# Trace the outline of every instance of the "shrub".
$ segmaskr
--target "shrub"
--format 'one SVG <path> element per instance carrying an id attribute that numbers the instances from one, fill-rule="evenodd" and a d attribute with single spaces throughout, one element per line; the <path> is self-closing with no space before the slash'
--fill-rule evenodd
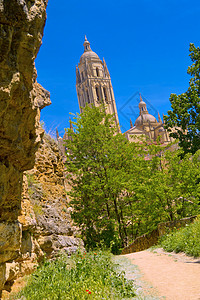
<path id="1" fill-rule="evenodd" d="M 200 256 L 200 217 L 192 224 L 188 225 L 184 228 L 177 229 L 171 233 L 166 235 L 161 238 L 160 243 L 164 250 L 171 252 L 173 251 L 178 252 L 184 252 L 188 255 L 190 255 L 196 257 Z"/>

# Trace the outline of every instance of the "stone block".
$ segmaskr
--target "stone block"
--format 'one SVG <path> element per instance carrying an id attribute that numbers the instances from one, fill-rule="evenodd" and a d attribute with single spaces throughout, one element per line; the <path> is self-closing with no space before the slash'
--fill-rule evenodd
<path id="1" fill-rule="evenodd" d="M 5 264 L 0 264 L 0 290 L 2 290 L 6 280 L 6 264 L 4 263 Z"/>
<path id="2" fill-rule="evenodd" d="M 0 252 L 0 264 L 7 262 L 7 261 L 11 261 L 18 258 L 20 254 L 19 250 L 15 250 L 17 251 L 6 251 Z"/>
<path id="3" fill-rule="evenodd" d="M 1 222 L 0 225 L 0 252 L 7 251 L 15 251 L 20 250 L 20 246 L 22 235 L 22 228 L 21 224 L 17 221 L 15 222 L 10 222 L 12 223 L 6 222 Z"/>

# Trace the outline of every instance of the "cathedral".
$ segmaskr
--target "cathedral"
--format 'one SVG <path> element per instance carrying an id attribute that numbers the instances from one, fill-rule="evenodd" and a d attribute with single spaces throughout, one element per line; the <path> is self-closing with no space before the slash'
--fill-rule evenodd
<path id="1" fill-rule="evenodd" d="M 105 105 L 106 113 L 114 115 L 115 121 L 117 128 L 119 128 L 119 123 L 114 94 L 110 76 L 105 60 L 101 61 L 97 54 L 91 50 L 90 43 L 85 36 L 84 47 L 84 52 L 80 58 L 80 63 L 79 61 L 78 68 L 76 65 L 76 88 L 80 111 L 81 113 L 87 102 L 89 105 L 90 103 L 96 106 L 100 105 L 103 102 Z"/>
<path id="2" fill-rule="evenodd" d="M 159 140 L 158 141 L 163 144 L 167 144 L 169 143 L 173 140 L 172 139 L 167 131 L 164 127 L 164 123 L 161 118 L 159 112 L 158 115 L 158 122 L 156 119 L 153 115 L 149 114 L 147 108 L 146 103 L 145 103 L 140 94 L 140 99 L 139 106 L 140 114 L 136 120 L 134 126 L 133 125 L 131 120 L 130 123 L 130 129 L 124 133 L 126 137 L 130 142 L 135 142 L 139 141 L 140 137 L 145 136 L 151 141 L 157 142 L 155 141 Z"/>
<path id="3" fill-rule="evenodd" d="M 84 46 L 84 52 L 80 58 L 80 62 L 76 68 L 76 88 L 80 111 L 86 106 L 86 103 L 91 104 L 97 106 L 104 102 L 105 105 L 106 113 L 114 115 L 116 127 L 119 128 L 119 123 L 117 110 L 115 100 L 111 79 L 105 60 L 101 61 L 97 54 L 91 50 L 90 44 L 86 37 L 83 46 Z M 134 126 L 133 126 L 132 122 L 129 130 L 124 133 L 127 139 L 131 142 L 137 142 L 142 136 L 147 138 L 153 142 L 155 142 L 158 140 L 163 144 L 171 143 L 171 137 L 170 139 L 169 134 L 164 127 L 164 124 L 159 114 L 158 115 L 158 122 L 153 115 L 149 114 L 147 108 L 147 107 L 140 94 L 140 101 L 139 106 L 140 114 L 136 120 Z"/>

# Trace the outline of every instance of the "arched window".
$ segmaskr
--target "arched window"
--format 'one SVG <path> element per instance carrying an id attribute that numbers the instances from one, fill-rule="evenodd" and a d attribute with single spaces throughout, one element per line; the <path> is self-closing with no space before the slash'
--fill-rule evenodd
<path id="1" fill-rule="evenodd" d="M 96 73 L 97 77 L 100 77 L 99 70 L 100 69 L 96 68 Z"/>
<path id="2" fill-rule="evenodd" d="M 84 72 L 81 73 L 82 80 L 84 80 Z"/>
<path id="3" fill-rule="evenodd" d="M 84 107 L 85 106 L 84 95 L 82 93 L 82 106 Z"/>
<path id="4" fill-rule="evenodd" d="M 90 102 L 89 93 L 87 89 L 87 98 L 89 104 Z"/>
<path id="5" fill-rule="evenodd" d="M 103 87 L 104 97 L 106 103 L 108 103 L 108 99 L 106 87 Z"/>
<path id="6" fill-rule="evenodd" d="M 97 100 L 98 104 L 100 102 L 100 98 L 99 87 L 96 87 L 96 92 Z"/>

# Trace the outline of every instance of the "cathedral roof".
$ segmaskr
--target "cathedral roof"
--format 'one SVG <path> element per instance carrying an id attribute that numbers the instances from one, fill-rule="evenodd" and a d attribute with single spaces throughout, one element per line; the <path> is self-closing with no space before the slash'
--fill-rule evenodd
<path id="1" fill-rule="evenodd" d="M 94 52 L 92 50 L 90 51 L 84 52 L 81 57 L 80 59 L 80 63 L 82 60 L 88 59 L 89 57 L 89 59 L 96 58 L 94 59 L 99 59 L 98 55 Z"/>
<path id="2" fill-rule="evenodd" d="M 83 46 L 84 44 L 84 52 L 81 57 L 80 60 L 80 62 L 84 61 L 86 59 L 96 59 L 100 60 L 98 56 L 95 52 L 91 50 L 90 44 L 85 35 L 85 40 Z"/>
<path id="3" fill-rule="evenodd" d="M 140 94 L 140 104 L 139 102 L 140 115 L 136 120 L 134 125 L 137 126 L 143 125 L 143 123 L 157 123 L 157 121 L 156 119 L 153 115 L 149 114 L 147 109 L 146 104 L 143 100 Z"/>
<path id="4" fill-rule="evenodd" d="M 139 116 L 136 120 L 134 125 L 137 126 L 139 126 L 143 124 L 144 123 L 150 122 L 151 123 L 157 123 L 157 122 L 156 118 L 152 115 L 147 113 L 148 114 L 143 114 Z"/>

